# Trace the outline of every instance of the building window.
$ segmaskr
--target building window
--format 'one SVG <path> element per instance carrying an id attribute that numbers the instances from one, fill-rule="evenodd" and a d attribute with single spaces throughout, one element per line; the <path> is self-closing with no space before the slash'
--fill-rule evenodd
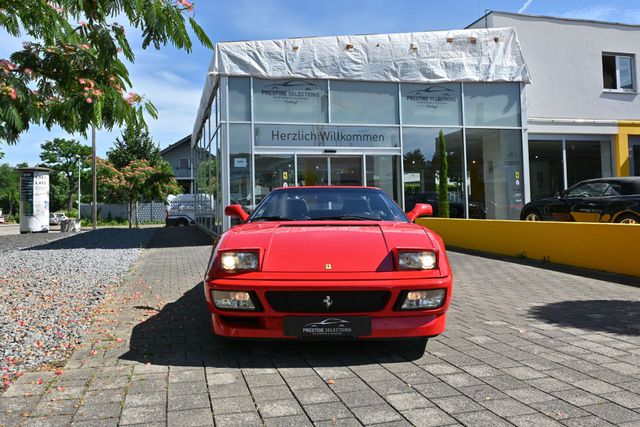
<path id="1" fill-rule="evenodd" d="M 323 80 L 302 80 L 298 79 L 272 80 L 254 78 L 253 83 L 254 120 L 258 122 L 277 122 L 286 123 L 290 122 L 301 123 L 326 123 L 328 119 L 327 82 Z"/>
<path id="2" fill-rule="evenodd" d="M 435 85 L 415 84 L 401 84 L 402 98 L 402 116 L 404 125 L 419 125 L 454 126 L 462 124 L 461 103 L 461 93 L 460 84 L 439 84 Z"/>
<path id="3" fill-rule="evenodd" d="M 533 137 L 528 141 L 529 149 L 529 166 L 531 187 L 531 199 L 535 200 L 547 197 L 551 197 L 566 188 L 588 179 L 612 176 L 611 142 L 606 140 L 588 139 L 578 136 L 561 137 L 550 139 L 537 139 Z"/>
<path id="4" fill-rule="evenodd" d="M 608 90 L 631 91 L 635 91 L 634 55 L 603 54 L 602 57 L 603 79 L 603 87 Z"/>
<path id="5" fill-rule="evenodd" d="M 524 204 L 524 190 L 521 135 L 521 130 L 503 129 L 467 129 L 466 133 L 467 169 L 467 182 L 469 197 L 469 205 L 470 213 L 472 208 L 485 212 L 487 218 L 496 219 L 519 219 L 520 212 Z"/>
<path id="6" fill-rule="evenodd" d="M 245 77 L 229 77 L 228 83 L 229 99 L 229 120 L 234 121 L 251 121 L 250 108 L 250 87 L 251 83 L 249 78 Z"/>
<path id="7" fill-rule="evenodd" d="M 189 169 L 189 159 L 183 158 L 182 157 L 179 161 L 179 169 Z"/>
<path id="8" fill-rule="evenodd" d="M 403 128 L 403 142 L 404 184 L 405 210 L 409 211 L 418 203 L 428 203 L 433 205 L 435 215 L 440 215 L 437 211 L 439 198 L 438 187 L 440 180 L 440 170 L 441 158 L 438 141 L 440 129 L 436 128 L 407 128 Z M 462 129 L 450 128 L 442 128 L 445 139 L 448 168 L 448 187 L 450 210 L 450 217 L 461 218 L 465 216 L 464 203 L 463 134 Z M 483 213 L 470 208 L 470 218 L 484 218 Z"/>
<path id="9" fill-rule="evenodd" d="M 465 126 L 502 127 L 519 127 L 521 122 L 520 97 L 520 87 L 518 83 L 466 83 L 464 86 L 464 96 Z"/>
<path id="10" fill-rule="evenodd" d="M 565 189 L 564 188 L 563 140 L 537 140 L 529 139 L 529 163 L 530 177 L 531 199 L 536 200 L 547 197 L 551 197 Z"/>
<path id="11" fill-rule="evenodd" d="M 581 181 L 594 178 L 607 177 L 612 176 L 611 165 L 611 145 L 609 141 L 590 141 L 566 140 L 566 147 L 567 169 L 567 183 L 569 187 Z"/>
<path id="12" fill-rule="evenodd" d="M 335 81 L 331 81 L 331 123 L 360 124 L 399 124 L 398 106 L 398 86 L 394 83 Z"/>

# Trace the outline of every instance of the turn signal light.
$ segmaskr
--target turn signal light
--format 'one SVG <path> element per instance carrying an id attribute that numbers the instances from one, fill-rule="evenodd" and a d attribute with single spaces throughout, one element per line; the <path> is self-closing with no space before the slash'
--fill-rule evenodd
<path id="1" fill-rule="evenodd" d="M 440 307 L 444 302 L 446 294 L 446 289 L 433 289 L 431 290 L 417 290 L 407 291 L 400 295 L 400 300 L 402 301 L 401 310 L 408 310 L 431 309 Z"/>
<path id="2" fill-rule="evenodd" d="M 216 307 L 221 309 L 238 310 L 257 310 L 249 292 L 243 291 L 232 291 L 212 290 L 212 299 Z"/>

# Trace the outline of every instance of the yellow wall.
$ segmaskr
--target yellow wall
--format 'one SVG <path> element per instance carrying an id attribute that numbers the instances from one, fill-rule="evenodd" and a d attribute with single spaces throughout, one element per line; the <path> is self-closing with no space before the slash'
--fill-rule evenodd
<path id="1" fill-rule="evenodd" d="M 421 218 L 416 222 L 426 226 L 442 236 L 446 245 L 454 247 L 510 256 L 517 256 L 559 264 L 636 276 L 640 276 L 640 225 L 606 224 L 598 223 L 544 222 L 426 218 Z"/>
<path id="2" fill-rule="evenodd" d="M 616 135 L 614 140 L 615 148 L 616 170 L 615 172 L 616 176 L 629 176 L 630 172 L 629 157 L 629 146 L 628 141 L 629 135 L 640 135 L 640 121 L 618 121 L 618 135 Z"/>

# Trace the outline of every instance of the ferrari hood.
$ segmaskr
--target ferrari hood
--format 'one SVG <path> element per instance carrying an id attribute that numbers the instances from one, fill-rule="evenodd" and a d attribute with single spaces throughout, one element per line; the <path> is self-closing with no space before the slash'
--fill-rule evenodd
<path id="1" fill-rule="evenodd" d="M 424 229 L 416 224 L 385 222 L 323 223 L 311 222 L 246 224 L 232 229 L 225 243 L 225 249 L 260 248 L 263 254 L 261 271 L 266 272 L 357 272 L 392 271 L 394 267 L 393 248 L 417 248 L 432 249 L 433 245 Z"/>

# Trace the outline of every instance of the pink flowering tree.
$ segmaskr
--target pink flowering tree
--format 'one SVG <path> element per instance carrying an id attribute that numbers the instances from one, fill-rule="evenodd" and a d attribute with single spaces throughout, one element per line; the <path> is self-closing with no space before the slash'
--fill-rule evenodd
<path id="1" fill-rule="evenodd" d="M 56 125 L 71 133 L 85 134 L 92 125 L 101 128 L 110 129 L 130 124 L 138 126 L 144 123 L 144 113 L 157 118 L 157 111 L 149 99 L 132 91 L 126 63 L 134 63 L 135 56 L 124 28 L 116 19 L 142 31 L 142 48 L 153 46 L 157 50 L 168 43 L 189 53 L 193 46 L 188 31 L 189 26 L 202 45 L 212 48 L 212 43 L 193 17 L 194 5 L 186 0 L 44 0 L 12 1 L 0 0 L 0 27 L 14 37 L 27 36 L 22 49 L 11 54 L 10 58 L 0 58 L 0 140 L 15 144 L 31 124 L 41 124 L 49 128 Z"/>
<path id="2" fill-rule="evenodd" d="M 122 168 L 116 168 L 110 161 L 99 159 L 97 163 L 100 187 L 100 191 L 105 200 L 116 202 L 128 202 L 129 210 L 128 221 L 131 229 L 133 217 L 137 228 L 138 224 L 137 203 L 144 199 L 154 198 L 166 199 L 167 195 L 180 193 L 181 189 L 176 180 L 169 164 L 162 161 L 153 167 L 148 160 L 133 160 L 126 166 Z"/>

